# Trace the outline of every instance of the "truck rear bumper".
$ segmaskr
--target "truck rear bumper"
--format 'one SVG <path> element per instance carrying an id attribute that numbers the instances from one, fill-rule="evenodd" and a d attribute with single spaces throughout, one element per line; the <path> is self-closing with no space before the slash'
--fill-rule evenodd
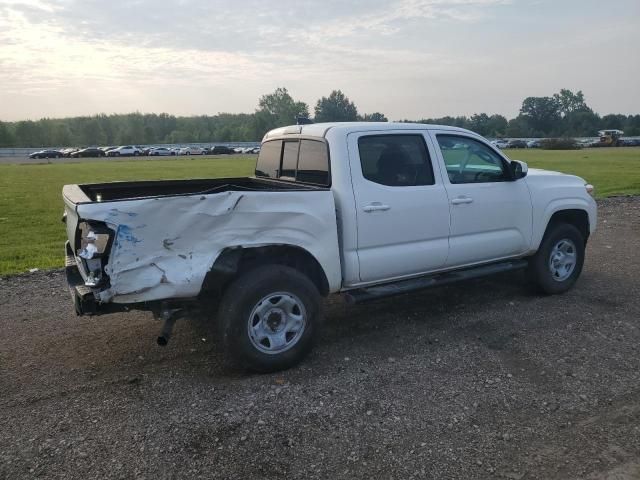
<path id="1" fill-rule="evenodd" d="M 103 314 L 127 311 L 131 309 L 131 306 L 120 304 L 98 302 L 92 289 L 86 285 L 77 265 L 70 243 L 66 241 L 65 250 L 65 270 L 67 282 L 74 306 L 77 315 L 99 315 Z"/>

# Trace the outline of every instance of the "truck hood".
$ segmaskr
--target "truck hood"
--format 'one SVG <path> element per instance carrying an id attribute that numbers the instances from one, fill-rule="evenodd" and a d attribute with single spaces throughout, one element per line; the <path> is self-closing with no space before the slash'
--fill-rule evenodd
<path id="1" fill-rule="evenodd" d="M 560 181 L 564 183 L 574 184 L 578 184 L 583 185 L 587 183 L 585 180 L 580 177 L 571 174 L 567 174 L 560 172 L 534 168 L 528 168 L 527 178 L 529 178 L 533 181 L 553 181 L 555 182 Z"/>

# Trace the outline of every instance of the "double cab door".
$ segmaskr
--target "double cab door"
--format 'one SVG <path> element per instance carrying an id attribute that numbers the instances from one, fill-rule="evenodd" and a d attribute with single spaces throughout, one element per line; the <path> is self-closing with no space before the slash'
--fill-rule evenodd
<path id="1" fill-rule="evenodd" d="M 359 279 L 362 284 L 390 280 L 516 256 L 527 251 L 531 240 L 532 211 L 528 188 L 524 180 L 512 181 L 507 160 L 480 138 L 447 131 L 394 130 L 390 131 L 352 133 L 348 135 L 349 159 L 356 206 Z"/>

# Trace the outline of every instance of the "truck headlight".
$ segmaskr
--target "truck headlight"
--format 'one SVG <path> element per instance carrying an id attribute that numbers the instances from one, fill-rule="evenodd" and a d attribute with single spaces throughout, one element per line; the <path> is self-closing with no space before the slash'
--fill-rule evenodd
<path id="1" fill-rule="evenodd" d="M 594 195 L 594 191 L 595 189 L 593 185 L 589 184 L 585 184 L 585 188 L 588 194 L 592 196 Z"/>

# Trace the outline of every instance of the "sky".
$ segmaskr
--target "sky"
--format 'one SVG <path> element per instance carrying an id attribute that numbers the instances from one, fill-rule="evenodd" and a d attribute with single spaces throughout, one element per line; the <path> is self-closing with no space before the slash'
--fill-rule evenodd
<path id="1" fill-rule="evenodd" d="M 598 113 L 640 114 L 640 0 L 174 0 L 0 0 L 0 121 L 108 113 L 167 113 L 179 115 L 254 112 L 260 96 L 284 86 L 294 98 L 310 104 L 311 113 L 317 100 L 340 88 L 356 105 L 360 113 L 382 112 L 391 120 L 428 118 L 484 112 L 514 117 L 526 96 L 549 96 L 563 88 L 583 91 L 588 104 Z"/>

